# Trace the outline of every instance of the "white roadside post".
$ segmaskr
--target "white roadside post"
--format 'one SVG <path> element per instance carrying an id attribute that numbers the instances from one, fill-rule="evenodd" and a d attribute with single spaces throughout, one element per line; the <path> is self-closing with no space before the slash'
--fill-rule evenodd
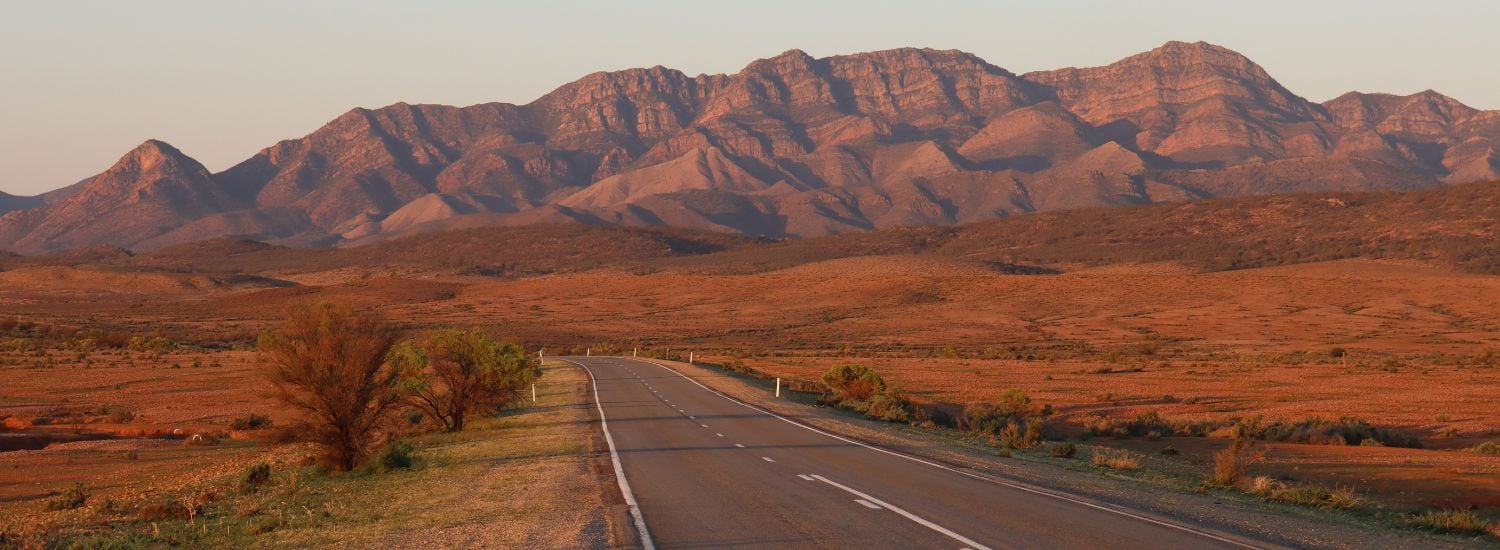
<path id="1" fill-rule="evenodd" d="M 781 377 L 776 378 L 775 397 L 779 398 L 781 394 Z"/>
<path id="2" fill-rule="evenodd" d="M 591 356 L 591 347 L 586 347 L 586 356 Z"/>
<path id="3" fill-rule="evenodd" d="M 634 347 L 632 353 L 632 357 L 638 357 L 638 347 Z"/>
<path id="4" fill-rule="evenodd" d="M 693 352 L 690 351 L 689 358 L 689 363 L 692 364 L 694 363 L 694 356 Z"/>
<path id="5" fill-rule="evenodd" d="M 532 392 L 533 403 L 537 403 L 536 385 L 532 384 L 531 388 Z"/>

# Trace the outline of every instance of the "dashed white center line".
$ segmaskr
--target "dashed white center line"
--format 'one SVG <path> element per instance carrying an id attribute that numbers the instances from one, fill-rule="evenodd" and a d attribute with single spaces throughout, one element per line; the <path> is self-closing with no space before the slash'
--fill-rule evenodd
<path id="1" fill-rule="evenodd" d="M 701 424 L 699 425 L 703 428 L 708 428 L 709 426 L 705 424 Z"/>
<path id="2" fill-rule="evenodd" d="M 746 445 L 736 443 L 735 446 L 739 448 L 744 448 L 745 446 Z"/>
<path id="3" fill-rule="evenodd" d="M 811 481 L 813 480 L 813 478 L 807 475 L 803 475 L 799 474 L 798 477 L 804 480 Z"/>
<path id="4" fill-rule="evenodd" d="M 882 509 L 880 506 L 873 503 L 869 501 L 862 499 L 855 499 L 854 502 L 858 503 L 868 508 L 877 510 Z"/>
<path id="5" fill-rule="evenodd" d="M 725 436 L 721 433 L 716 433 L 716 436 L 719 437 L 723 437 Z"/>
<path id="6" fill-rule="evenodd" d="M 769 457 L 763 456 L 762 459 L 767 462 L 772 462 L 774 464 L 775 460 Z"/>

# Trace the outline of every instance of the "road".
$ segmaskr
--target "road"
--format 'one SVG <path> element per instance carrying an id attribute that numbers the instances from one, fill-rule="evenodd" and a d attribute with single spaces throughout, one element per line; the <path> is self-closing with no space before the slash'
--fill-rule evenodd
<path id="1" fill-rule="evenodd" d="M 1173 522 L 1007 482 L 859 443 L 786 419 L 722 395 L 657 362 L 617 357 L 568 357 L 588 370 L 621 487 L 646 548 L 932 548 L 957 549 L 1046 548 L 1246 548 L 1255 546 Z"/>

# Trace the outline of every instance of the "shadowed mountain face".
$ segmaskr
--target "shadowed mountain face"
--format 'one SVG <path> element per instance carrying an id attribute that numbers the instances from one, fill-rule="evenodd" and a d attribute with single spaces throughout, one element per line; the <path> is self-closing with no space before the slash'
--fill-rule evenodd
<path id="1" fill-rule="evenodd" d="M 462 107 L 399 104 L 375 110 L 354 109 L 302 139 L 284 141 L 217 175 L 158 141 L 142 145 L 109 171 L 71 187 L 36 198 L 0 196 L 0 248 L 28 254 L 97 244 L 145 249 L 225 235 L 243 235 L 286 244 L 335 245 L 457 227 L 573 221 L 610 225 L 671 225 L 760 235 L 805 237 L 882 227 L 957 223 L 1047 210 L 1287 192 L 1411 188 L 1500 177 L 1500 112 L 1475 110 L 1431 91 L 1407 97 L 1351 93 L 1320 106 L 1294 95 L 1244 56 L 1214 45 L 1175 43 L 1102 67 L 1013 74 L 963 52 L 904 49 L 816 59 L 796 50 L 752 63 L 737 74 L 695 76 L 660 67 L 588 75 L 523 106 L 496 103 Z"/>

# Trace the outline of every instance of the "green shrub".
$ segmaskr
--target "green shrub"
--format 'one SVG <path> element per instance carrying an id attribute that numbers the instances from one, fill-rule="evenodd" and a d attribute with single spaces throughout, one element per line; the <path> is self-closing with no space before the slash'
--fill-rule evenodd
<path id="1" fill-rule="evenodd" d="M 392 350 L 391 357 L 402 373 L 398 386 L 410 405 L 424 412 L 444 431 L 461 431 L 467 419 L 476 414 L 492 414 L 521 402 L 526 391 L 541 374 L 541 364 L 517 344 L 498 341 L 476 329 L 465 331 L 446 329 L 433 332 L 423 340 L 403 342 Z"/>
<path id="2" fill-rule="evenodd" d="M 865 366 L 856 364 L 835 366 L 823 375 L 823 381 L 833 393 L 834 400 L 840 402 L 848 400 L 864 401 L 886 390 L 886 384 L 882 377 L 875 370 Z"/>
<path id="3" fill-rule="evenodd" d="M 1421 448 L 1420 440 L 1414 435 L 1405 432 L 1374 426 L 1365 420 L 1345 417 L 1334 420 L 1315 418 L 1293 421 L 1264 422 L 1260 416 L 1240 420 L 1232 428 L 1235 438 L 1313 444 L 1340 445 L 1359 445 L 1366 440 L 1373 440 L 1386 446 L 1416 448 Z"/>
<path id="4" fill-rule="evenodd" d="M 908 403 L 900 397 L 884 392 L 875 395 L 864 404 L 864 414 L 869 417 L 890 422 L 906 423 L 910 421 L 912 417 Z"/>
<path id="5" fill-rule="evenodd" d="M 376 454 L 372 461 L 378 471 L 385 472 L 402 469 L 411 469 L 414 464 L 413 453 L 415 449 L 412 445 L 402 440 L 396 440 L 388 443 Z"/>

